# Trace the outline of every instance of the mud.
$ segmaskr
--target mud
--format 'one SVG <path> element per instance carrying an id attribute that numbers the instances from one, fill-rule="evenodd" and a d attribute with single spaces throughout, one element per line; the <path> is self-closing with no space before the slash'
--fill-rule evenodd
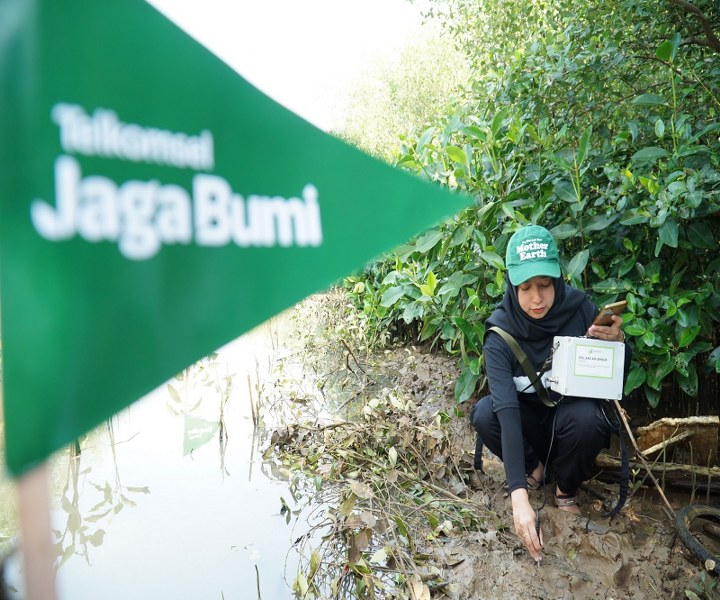
<path id="1" fill-rule="evenodd" d="M 618 494 L 617 485 L 595 480 L 589 481 L 579 495 L 582 517 L 558 510 L 552 504 L 553 485 L 530 493 L 532 506 L 541 509 L 541 525 L 544 542 L 543 558 L 539 565 L 533 561 L 513 531 L 510 500 L 505 490 L 504 471 L 501 462 L 485 449 L 483 474 L 470 473 L 465 496 L 492 509 L 498 518 L 483 531 L 465 532 L 449 537 L 441 549 L 434 552 L 433 559 L 447 584 L 435 597 L 491 599 L 621 599 L 718 598 L 717 580 L 703 571 L 702 565 L 675 539 L 673 523 L 664 512 L 655 490 L 645 486 L 638 488 L 619 515 L 610 520 L 601 516 L 606 510 L 597 495 L 613 500 Z M 457 372 L 456 359 L 414 348 L 407 348 L 387 356 L 383 369 L 395 373 L 394 380 L 397 389 L 414 398 L 419 410 L 431 416 L 439 411 L 457 414 L 450 424 L 456 453 L 471 472 L 475 438 L 467 415 L 475 399 L 457 408 L 453 396 L 453 387 Z M 690 500 L 690 492 L 664 490 L 674 507 L 678 508 Z M 711 503 L 718 503 L 718 498 L 710 498 Z"/>
<path id="2" fill-rule="evenodd" d="M 424 592 L 417 598 L 445 598 L 455 600 L 558 599 L 698 599 L 720 598 L 717 579 L 708 573 L 675 536 L 674 524 L 652 484 L 640 483 L 644 474 L 634 470 L 630 478 L 633 491 L 619 515 L 609 520 L 601 515 L 614 505 L 618 495 L 618 484 L 600 470 L 578 493 L 582 517 L 558 510 L 552 505 L 553 485 L 530 492 L 531 504 L 540 510 L 544 548 L 542 561 L 536 565 L 514 532 L 510 500 L 506 491 L 503 465 L 485 449 L 483 474 L 473 470 L 475 435 L 467 416 L 477 397 L 457 406 L 452 392 L 459 373 L 457 358 L 425 347 L 400 346 L 378 353 L 352 351 L 344 340 L 335 352 L 327 352 L 330 362 L 312 369 L 317 373 L 330 369 L 336 379 L 342 375 L 355 391 L 351 398 L 361 398 L 358 374 L 362 373 L 364 382 L 379 381 L 403 399 L 412 399 L 420 417 L 432 423 L 440 415 L 450 442 L 444 460 L 462 472 L 464 480 L 453 484 L 451 492 L 482 507 L 482 526 L 474 531 L 454 529 L 437 542 L 437 536 L 418 552 L 428 555 L 422 567 L 422 582 L 428 582 L 430 597 Z M 697 488 L 693 491 L 667 489 L 663 490 L 675 510 L 689 503 L 720 504 L 720 499 Z M 304 352 L 318 357 L 318 330 L 307 329 L 307 318 L 301 315 L 298 336 L 310 341 Z M 312 304 L 309 313 L 321 319 L 326 303 Z M 343 328 L 339 320 L 331 319 L 339 333 Z M 323 403 L 330 397 L 330 386 L 326 386 Z M 340 359 L 344 365 L 330 367 Z M 352 403 L 343 403 L 342 407 L 351 408 Z"/>

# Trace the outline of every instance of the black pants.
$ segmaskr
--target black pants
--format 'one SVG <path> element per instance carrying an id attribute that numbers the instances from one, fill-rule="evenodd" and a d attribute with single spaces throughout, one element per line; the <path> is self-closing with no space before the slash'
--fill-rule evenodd
<path id="1" fill-rule="evenodd" d="M 581 483 L 590 477 L 596 457 L 602 448 L 608 448 L 611 429 L 602 411 L 602 401 L 588 398 L 564 399 L 555 409 L 536 403 L 520 402 L 526 474 L 531 473 L 541 460 L 545 464 L 549 453 L 549 461 L 545 466 L 554 469 L 558 487 L 567 494 L 575 494 Z M 470 417 L 477 434 L 475 465 L 481 467 L 481 453 L 483 443 L 502 460 L 501 429 L 496 415 L 493 411 L 491 397 L 486 395 L 473 407 Z"/>

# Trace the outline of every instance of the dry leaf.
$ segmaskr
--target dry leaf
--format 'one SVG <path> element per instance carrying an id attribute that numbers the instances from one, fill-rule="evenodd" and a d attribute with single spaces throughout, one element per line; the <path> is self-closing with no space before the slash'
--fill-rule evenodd
<path id="1" fill-rule="evenodd" d="M 377 523 L 377 519 L 373 514 L 368 511 L 363 511 L 360 515 L 360 519 L 362 520 L 366 527 L 371 528 L 369 529 L 374 529 Z"/>
<path id="2" fill-rule="evenodd" d="M 350 488 L 353 493 L 360 498 L 367 499 L 373 498 L 374 494 L 371 488 L 366 484 L 356 481 L 350 481 Z"/>
<path id="3" fill-rule="evenodd" d="M 409 581 L 409 586 L 413 600 L 430 600 L 431 597 L 429 587 L 424 583 L 422 581 L 419 575 L 415 574 Z"/>

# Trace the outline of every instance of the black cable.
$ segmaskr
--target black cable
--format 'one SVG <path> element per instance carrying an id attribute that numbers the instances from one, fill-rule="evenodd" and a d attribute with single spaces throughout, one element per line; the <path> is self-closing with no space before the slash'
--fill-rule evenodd
<path id="1" fill-rule="evenodd" d="M 543 492 L 543 502 L 541 506 L 536 509 L 536 534 L 539 540 L 540 532 L 540 512 L 545 506 L 547 502 L 546 478 L 549 466 L 549 462 L 555 435 L 555 429 L 556 419 L 560 404 L 565 397 L 561 397 L 558 403 L 553 417 L 550 442 L 543 470 L 542 482 Z"/>

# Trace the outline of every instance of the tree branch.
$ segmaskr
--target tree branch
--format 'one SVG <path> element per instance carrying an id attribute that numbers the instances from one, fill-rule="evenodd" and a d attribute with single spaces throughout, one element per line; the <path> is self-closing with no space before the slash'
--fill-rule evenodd
<path id="1" fill-rule="evenodd" d="M 697 40 L 693 43 L 706 46 L 712 49 L 716 52 L 720 53 L 720 39 L 713 29 L 712 23 L 702 10 L 687 0 L 668 0 L 674 5 L 697 18 L 701 25 L 706 38 L 704 41 Z M 695 38 L 691 37 L 686 42 L 686 43 Z"/>

